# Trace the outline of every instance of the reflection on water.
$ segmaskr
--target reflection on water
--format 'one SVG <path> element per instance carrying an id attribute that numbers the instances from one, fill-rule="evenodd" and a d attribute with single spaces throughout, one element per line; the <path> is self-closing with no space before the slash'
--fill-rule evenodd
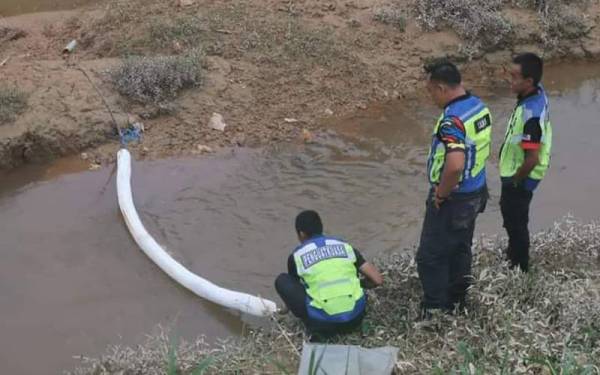
<path id="1" fill-rule="evenodd" d="M 271 284 L 275 275 L 285 269 L 286 256 L 296 244 L 292 218 L 300 209 L 315 208 L 321 212 L 328 232 L 345 237 L 370 257 L 382 252 L 410 247 L 417 241 L 427 187 L 424 171 L 431 122 L 439 112 L 423 104 L 413 113 L 399 105 L 377 107 L 329 125 L 336 131 L 322 133 L 314 144 L 300 146 L 282 145 L 266 150 L 238 150 L 229 155 L 199 160 L 169 160 L 133 163 L 133 195 L 142 218 L 151 233 L 186 267 L 226 287 L 276 298 Z M 0 362 L 3 372 L 14 374 L 55 373 L 72 365 L 72 354 L 97 355 L 107 344 L 117 342 L 136 343 L 158 323 L 175 322 L 176 331 L 187 338 L 202 334 L 214 337 L 240 332 L 239 319 L 179 288 L 144 256 L 130 238 L 120 218 L 110 167 L 98 172 L 86 172 L 24 185 L 15 175 L 3 176 L 0 186 L 0 332 Z M 586 219 L 597 217 L 600 186 L 595 157 L 600 154 L 599 102 L 600 82 L 592 79 L 551 98 L 555 143 L 552 168 L 533 199 L 532 228 L 542 229 L 569 212 Z M 497 159 L 494 155 L 489 167 L 489 182 L 493 199 L 478 223 L 478 232 L 497 233 L 501 231 L 498 206 Z M 515 100 L 506 97 L 488 99 L 496 118 L 494 147 L 496 155 L 505 123 Z M 28 360 L 33 352 L 37 361 Z"/>

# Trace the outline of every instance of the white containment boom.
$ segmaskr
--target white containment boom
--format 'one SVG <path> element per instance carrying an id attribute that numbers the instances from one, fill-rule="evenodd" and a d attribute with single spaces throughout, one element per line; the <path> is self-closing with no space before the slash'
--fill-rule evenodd
<path id="1" fill-rule="evenodd" d="M 131 176 L 131 156 L 127 150 L 121 149 L 118 153 L 117 189 L 119 206 L 127 226 L 135 241 L 148 257 L 173 279 L 197 295 L 214 303 L 249 314 L 256 316 L 267 316 L 276 311 L 276 304 L 272 301 L 251 295 L 222 288 L 206 280 L 191 272 L 171 257 L 155 240 L 146 230 L 140 219 L 133 202 L 130 180 Z"/>

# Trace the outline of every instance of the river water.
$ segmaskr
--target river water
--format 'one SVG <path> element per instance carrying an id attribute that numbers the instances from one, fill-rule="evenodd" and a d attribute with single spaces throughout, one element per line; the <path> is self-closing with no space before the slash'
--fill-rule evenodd
<path id="1" fill-rule="evenodd" d="M 2 0 L 0 3 L 0 16 L 10 16 L 27 13 L 64 10 L 71 10 L 90 4 L 97 4 L 102 2 L 102 0 Z"/>
<path id="2" fill-rule="evenodd" d="M 276 298 L 271 282 L 285 267 L 285 259 L 296 243 L 292 220 L 300 209 L 315 208 L 322 214 L 327 232 L 347 238 L 370 257 L 389 251 L 408 249 L 417 242 L 427 188 L 424 170 L 430 128 L 439 111 L 425 104 L 413 105 L 394 103 L 328 122 L 329 131 L 318 135 L 313 144 L 297 145 L 284 144 L 260 150 L 239 149 L 203 159 L 133 162 L 133 192 L 142 219 L 155 238 L 189 269 L 225 287 Z M 236 315 L 201 300 L 172 282 L 140 251 L 130 237 L 118 211 L 112 168 L 80 172 L 81 162 L 70 158 L 48 166 L 28 167 L 0 176 L 0 372 L 13 374 L 56 373 L 74 366 L 73 355 L 97 356 L 109 343 L 136 344 L 158 324 L 172 325 L 177 335 L 189 338 L 204 334 L 211 339 L 240 333 L 243 324 Z M 533 197 L 532 229 L 544 229 L 569 212 L 585 220 L 598 218 L 600 183 L 597 167 L 600 148 L 600 79 L 599 66 L 577 65 L 550 70 L 547 79 L 555 137 L 552 170 Z M 488 166 L 492 198 L 487 212 L 480 217 L 476 235 L 501 233 L 497 163 L 495 155 Z M 498 95 L 486 98 L 495 116 L 494 147 L 496 155 L 513 99 L 503 88 Z"/>

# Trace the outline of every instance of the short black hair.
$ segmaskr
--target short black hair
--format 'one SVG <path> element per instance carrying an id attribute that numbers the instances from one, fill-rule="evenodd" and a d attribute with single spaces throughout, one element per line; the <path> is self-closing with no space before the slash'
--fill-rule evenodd
<path id="1" fill-rule="evenodd" d="M 305 210 L 298 214 L 295 221 L 295 226 L 297 233 L 302 232 L 311 237 L 317 235 L 321 235 L 323 232 L 323 225 L 321 219 L 319 215 L 316 211 L 312 210 Z"/>
<path id="2" fill-rule="evenodd" d="M 534 85 L 538 85 L 542 78 L 543 72 L 543 60 L 537 55 L 533 53 L 523 53 L 514 57 L 513 63 L 519 65 L 521 69 L 521 73 L 524 79 L 531 78 Z"/>
<path id="3" fill-rule="evenodd" d="M 424 68 L 425 72 L 429 75 L 429 80 L 442 83 L 447 85 L 451 87 L 454 87 L 462 83 L 462 78 L 459 70 L 455 64 L 446 59 L 439 59 L 426 64 L 425 64 Z"/>

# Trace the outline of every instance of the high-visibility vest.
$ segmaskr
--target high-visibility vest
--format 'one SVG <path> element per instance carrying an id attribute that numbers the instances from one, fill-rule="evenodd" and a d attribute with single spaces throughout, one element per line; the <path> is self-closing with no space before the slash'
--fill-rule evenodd
<path id="1" fill-rule="evenodd" d="M 356 256 L 352 246 L 340 240 L 324 236 L 312 239 L 304 243 L 294 251 L 293 255 L 299 277 L 304 281 L 311 306 L 323 310 L 329 315 L 334 315 L 352 311 L 356 303 L 363 295 L 355 264 Z"/>
<path id="2" fill-rule="evenodd" d="M 458 187 L 454 192 L 462 193 L 478 191 L 486 185 L 486 176 L 485 167 L 491 151 L 492 117 L 488 108 L 478 97 L 470 95 L 465 98 L 447 106 L 437 122 L 433 130 L 432 141 L 427 164 L 429 181 L 433 185 L 439 184 L 445 161 L 446 149 L 438 134 L 441 125 L 449 118 L 457 118 L 462 122 L 465 128 L 465 164 Z"/>
<path id="3" fill-rule="evenodd" d="M 500 173 L 501 177 L 513 177 L 524 162 L 525 156 L 525 151 L 521 146 L 521 142 L 525 140 L 524 129 L 525 125 L 529 119 L 537 117 L 540 119 L 540 125 L 542 134 L 539 155 L 539 162 L 530 173 L 528 177 L 535 180 L 542 180 L 544 177 L 550 165 L 552 142 L 552 128 L 549 116 L 549 110 L 548 99 L 542 87 L 540 86 L 537 94 L 526 98 L 518 103 L 511 116 L 508 124 L 503 145 L 500 154 Z"/>

